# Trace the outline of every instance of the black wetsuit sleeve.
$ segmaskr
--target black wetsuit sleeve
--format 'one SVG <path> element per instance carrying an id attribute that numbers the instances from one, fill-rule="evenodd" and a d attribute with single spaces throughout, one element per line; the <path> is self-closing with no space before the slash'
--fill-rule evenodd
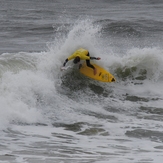
<path id="1" fill-rule="evenodd" d="M 64 63 L 63 66 L 65 66 L 68 61 L 68 58 L 67 58 Z"/>
<path id="2" fill-rule="evenodd" d="M 90 57 L 90 59 L 98 59 L 95 57 Z"/>

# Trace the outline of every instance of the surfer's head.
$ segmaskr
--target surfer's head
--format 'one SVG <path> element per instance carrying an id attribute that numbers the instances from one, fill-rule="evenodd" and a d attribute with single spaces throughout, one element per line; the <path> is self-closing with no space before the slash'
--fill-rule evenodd
<path id="1" fill-rule="evenodd" d="M 80 57 L 79 56 L 75 57 L 75 59 L 73 61 L 74 64 L 78 64 L 76 63 L 80 62 Z"/>

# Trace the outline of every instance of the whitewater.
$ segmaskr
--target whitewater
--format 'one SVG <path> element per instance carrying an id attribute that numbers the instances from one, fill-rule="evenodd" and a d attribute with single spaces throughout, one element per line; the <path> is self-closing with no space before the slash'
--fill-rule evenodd
<path id="1" fill-rule="evenodd" d="M 41 1 L 42 4 L 16 1 L 20 8 L 16 10 L 14 4 L 10 5 L 10 11 L 6 6 L 3 1 L 4 9 L 1 8 L 0 12 L 5 15 L 5 11 L 16 13 L 21 11 L 23 14 L 19 16 L 20 20 L 15 15 L 14 19 L 20 25 L 22 20 L 22 24 L 19 31 L 13 23 L 13 19 L 9 19 L 6 35 L 7 37 L 12 36 L 12 40 L 16 37 L 13 46 L 8 38 L 6 38 L 0 42 L 1 49 L 0 62 L 0 162 L 19 163 L 50 163 L 54 162 L 61 163 L 109 163 L 125 163 L 161 163 L 163 156 L 163 94 L 162 90 L 163 86 L 163 72 L 162 25 L 162 20 L 160 19 L 162 2 L 153 4 L 144 2 L 135 3 L 135 8 L 127 1 L 118 4 L 115 2 L 89 2 L 86 6 L 83 0 L 80 4 L 85 6 L 88 10 L 81 9 L 77 8 L 73 1 L 72 5 L 62 2 L 47 2 Z M 66 58 L 80 47 L 87 48 L 92 56 L 100 57 L 101 61 L 93 61 L 108 70 L 115 76 L 117 82 L 111 83 L 104 83 L 90 79 L 80 74 L 78 68 L 71 61 L 67 63 L 67 70 L 63 71 L 60 70 Z M 33 27 L 25 27 L 24 23 L 32 24 L 36 13 L 36 17 L 41 14 L 43 19 L 37 17 L 38 23 Z M 0 34 L 2 38 L 5 34 L 4 26 Z M 149 8 L 154 13 L 149 19 Z M 98 14 L 95 9 L 98 9 L 99 4 L 102 7 Z M 107 12 L 110 16 L 115 12 L 114 16 L 108 18 Z M 29 7 L 23 12 L 24 5 Z M 122 10 L 128 6 L 127 12 Z M 1 20 L 7 20 L 2 15 Z M 155 24 L 157 24 L 157 31 L 155 31 Z M 21 35 L 14 35 L 15 31 Z M 52 19 L 53 23 L 49 19 L 45 19 L 45 17 Z M 135 10 L 140 6 L 140 11 Z M 144 10 L 144 18 L 141 17 Z M 43 23 L 45 28 L 40 27 Z M 35 45 L 33 40 L 37 40 Z M 7 44 L 12 46 L 8 48 Z M 36 4 L 37 8 L 33 8 Z M 92 4 L 94 8 L 91 10 Z M 63 7 L 64 11 L 60 11 Z M 23 32 L 27 29 L 28 32 Z"/>

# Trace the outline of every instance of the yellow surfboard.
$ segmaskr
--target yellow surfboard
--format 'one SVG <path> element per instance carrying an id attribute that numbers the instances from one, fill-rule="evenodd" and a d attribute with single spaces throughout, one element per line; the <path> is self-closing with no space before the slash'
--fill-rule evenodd
<path id="1" fill-rule="evenodd" d="M 93 69 L 87 66 L 86 63 L 83 63 L 81 68 L 80 69 L 80 73 L 81 73 L 86 76 L 95 80 L 97 80 L 103 82 L 114 82 L 116 81 L 113 75 L 109 72 L 103 68 L 95 64 L 91 64 L 96 68 L 97 72 L 96 75 L 94 75 L 93 70 Z"/>

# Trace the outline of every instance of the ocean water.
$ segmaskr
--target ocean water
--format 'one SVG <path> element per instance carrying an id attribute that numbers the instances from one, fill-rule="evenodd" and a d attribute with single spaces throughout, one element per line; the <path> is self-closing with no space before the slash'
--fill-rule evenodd
<path id="1" fill-rule="evenodd" d="M 163 157 L 163 47 L 163 2 L 160 0 L 122 0 L 96 0 L 92 1 L 84 0 L 77 1 L 73 0 L 0 0 L 0 7 L 0 124 L 0 163 L 7 163 L 123 163 L 162 163 Z M 61 72 L 60 68 L 67 57 L 80 47 L 87 48 L 92 56 L 102 57 L 100 61 L 95 61 L 113 74 L 117 81 L 113 83 L 101 83 L 85 77 L 79 73 L 77 68 L 71 61 L 67 63 L 68 70 Z"/>

